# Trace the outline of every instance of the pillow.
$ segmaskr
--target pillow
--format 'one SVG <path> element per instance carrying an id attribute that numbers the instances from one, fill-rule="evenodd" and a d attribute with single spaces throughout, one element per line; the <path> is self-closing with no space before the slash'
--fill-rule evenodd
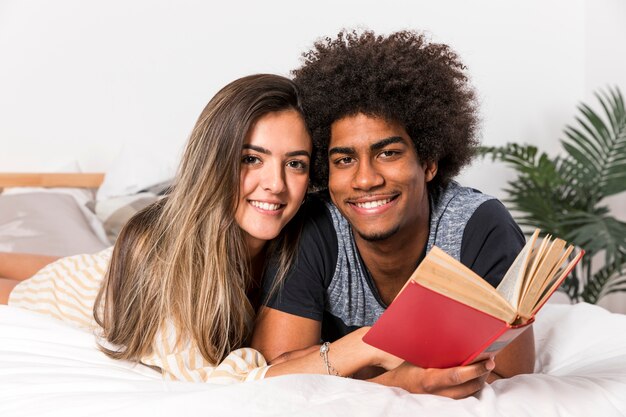
<path id="1" fill-rule="evenodd" d="M 71 195 L 61 193 L 37 192 L 0 195 L 0 251 L 33 253 L 60 257 L 84 253 L 95 253 L 109 246 L 101 240 L 91 227 L 82 209 Z"/>
<path id="2" fill-rule="evenodd" d="M 109 241 L 100 221 L 95 214 L 93 208 L 95 193 L 95 189 L 75 188 L 69 188 L 57 187 L 53 188 L 37 187 L 14 187 L 3 190 L 2 195 L 9 195 L 29 193 L 43 193 L 64 194 L 73 198 L 82 212 L 94 232 L 104 244 L 108 245 Z"/>
<path id="3" fill-rule="evenodd" d="M 145 207 L 157 201 L 161 197 L 155 193 L 149 192 L 141 192 L 136 194 L 125 196 L 109 198 L 105 200 L 97 201 L 95 205 L 95 213 L 105 230 L 107 238 L 111 243 L 115 242 L 119 233 L 126 222 L 136 213 Z"/>

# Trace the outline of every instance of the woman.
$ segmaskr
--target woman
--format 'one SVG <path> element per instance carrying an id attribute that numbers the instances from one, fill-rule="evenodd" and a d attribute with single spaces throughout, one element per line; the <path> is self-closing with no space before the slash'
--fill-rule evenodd
<path id="1" fill-rule="evenodd" d="M 161 368 L 165 376 L 176 379 L 201 380 L 210 377 L 211 365 L 220 363 L 234 350 L 243 346 L 250 332 L 258 302 L 257 295 L 265 258 L 270 251 L 280 254 L 281 267 L 285 271 L 294 253 L 297 231 L 285 227 L 297 212 L 306 194 L 312 147 L 294 84 L 288 79 L 273 75 L 254 75 L 234 81 L 219 91 L 202 112 L 191 134 L 172 190 L 168 197 L 131 221 L 115 250 L 116 255 L 96 299 L 111 253 L 110 249 L 95 255 L 65 258 L 44 268 L 31 279 L 23 281 L 11 292 L 9 304 L 43 312 L 84 327 L 97 328 L 90 314 L 95 305 L 95 317 L 107 342 L 105 350 L 112 357 L 142 361 Z M 250 350 L 239 355 L 253 358 L 251 369 L 265 364 L 263 358 Z M 281 239 L 267 245 L 285 229 Z M 237 375 L 238 380 L 249 375 Z"/>

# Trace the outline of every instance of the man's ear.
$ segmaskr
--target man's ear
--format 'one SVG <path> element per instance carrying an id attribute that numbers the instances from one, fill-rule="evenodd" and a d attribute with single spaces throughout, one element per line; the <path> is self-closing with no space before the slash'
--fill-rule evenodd
<path id="1" fill-rule="evenodd" d="M 436 175 L 438 168 L 438 163 L 436 162 L 426 162 L 425 164 L 424 162 L 425 176 L 425 180 L 426 182 L 430 182 Z"/>

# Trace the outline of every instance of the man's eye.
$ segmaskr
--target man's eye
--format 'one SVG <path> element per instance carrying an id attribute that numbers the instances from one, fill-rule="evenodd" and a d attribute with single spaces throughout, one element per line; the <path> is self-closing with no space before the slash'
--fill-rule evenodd
<path id="1" fill-rule="evenodd" d="M 256 156 L 250 155 L 247 155 L 243 156 L 241 161 L 243 164 L 250 165 L 256 164 L 261 162 L 259 158 Z"/>
<path id="2" fill-rule="evenodd" d="M 338 159 L 333 162 L 337 165 L 346 165 L 351 163 L 354 159 L 351 157 L 345 157 Z"/>
<path id="3" fill-rule="evenodd" d="M 398 152 L 391 150 L 385 150 L 380 153 L 380 156 L 387 158 L 392 157 L 398 154 Z"/>

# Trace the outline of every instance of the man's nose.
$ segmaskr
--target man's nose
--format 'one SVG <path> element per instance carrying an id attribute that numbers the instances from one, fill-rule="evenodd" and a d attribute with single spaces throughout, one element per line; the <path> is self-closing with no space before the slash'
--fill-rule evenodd
<path id="1" fill-rule="evenodd" d="M 357 189 L 368 190 L 379 186 L 384 183 L 384 179 L 382 175 L 378 172 L 370 161 L 366 160 L 365 161 L 361 160 L 363 161 L 359 161 L 355 174 L 353 178 L 353 187 Z"/>

